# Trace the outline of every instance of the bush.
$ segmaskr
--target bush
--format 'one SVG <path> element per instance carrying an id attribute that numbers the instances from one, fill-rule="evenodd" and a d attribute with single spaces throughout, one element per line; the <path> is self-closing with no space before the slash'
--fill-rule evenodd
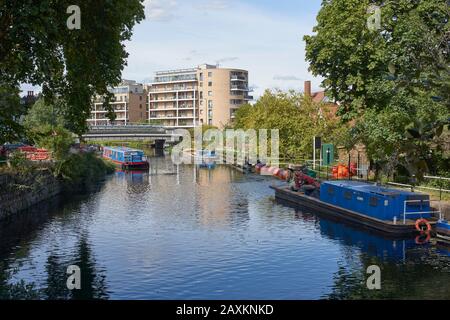
<path id="1" fill-rule="evenodd" d="M 83 187 L 99 180 L 106 175 L 114 172 L 115 168 L 114 165 L 106 162 L 102 159 L 97 157 L 94 153 L 83 153 L 79 154 L 73 154 L 69 156 L 64 160 L 58 163 L 56 174 L 64 180 L 70 187 Z"/>
<path id="2" fill-rule="evenodd" d="M 20 151 L 14 151 L 10 156 L 8 161 L 10 166 L 14 169 L 22 168 L 26 167 L 27 161 L 25 154 Z"/>

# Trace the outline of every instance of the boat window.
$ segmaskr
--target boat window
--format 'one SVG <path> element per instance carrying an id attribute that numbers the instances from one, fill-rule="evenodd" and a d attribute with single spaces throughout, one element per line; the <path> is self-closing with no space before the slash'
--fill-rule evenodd
<path id="1" fill-rule="evenodd" d="M 328 191 L 329 194 L 334 194 L 334 188 L 330 186 L 329 186 L 327 191 Z"/>
<path id="2" fill-rule="evenodd" d="M 350 200 L 352 199 L 352 192 L 348 191 L 345 191 L 344 194 L 344 198 Z"/>
<path id="3" fill-rule="evenodd" d="M 375 197 L 370 197 L 369 201 L 369 205 L 371 206 L 375 206 L 374 207 L 378 205 L 378 199 Z"/>

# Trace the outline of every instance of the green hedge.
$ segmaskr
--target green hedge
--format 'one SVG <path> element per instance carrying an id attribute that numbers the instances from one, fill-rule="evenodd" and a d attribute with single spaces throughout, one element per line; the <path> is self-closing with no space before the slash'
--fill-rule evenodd
<path id="1" fill-rule="evenodd" d="M 115 167 L 113 164 L 109 163 L 98 157 L 93 153 L 83 153 L 81 154 L 74 154 L 57 164 L 57 175 L 62 178 L 68 187 L 82 187 L 99 180 L 106 175 L 115 172 Z"/>

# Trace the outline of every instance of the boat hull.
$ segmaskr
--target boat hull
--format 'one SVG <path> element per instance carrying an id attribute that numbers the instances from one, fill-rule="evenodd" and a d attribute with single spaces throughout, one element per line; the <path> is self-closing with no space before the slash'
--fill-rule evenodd
<path id="1" fill-rule="evenodd" d="M 124 170 L 148 170 L 149 168 L 149 162 L 147 161 L 138 162 L 130 163 L 126 163 L 119 161 L 115 161 L 111 159 L 107 158 L 103 158 L 109 161 L 118 167 Z"/>
<path id="2" fill-rule="evenodd" d="M 448 241 L 450 241 L 450 223 L 441 221 L 437 223 L 436 228 L 436 234 L 438 238 Z"/>
<path id="3" fill-rule="evenodd" d="M 293 191 L 288 187 L 280 187 L 272 186 L 271 188 L 275 190 L 275 195 L 276 199 L 285 201 L 314 211 L 320 214 L 328 215 L 337 219 L 340 221 L 346 222 L 363 227 L 372 229 L 382 233 L 400 235 L 410 235 L 418 233 L 415 227 L 415 221 L 409 219 L 404 225 L 400 220 L 395 224 L 390 221 L 386 221 L 374 218 L 324 202 L 316 198 L 308 196 L 302 193 Z M 435 225 L 437 221 L 430 221 L 430 225 Z"/>

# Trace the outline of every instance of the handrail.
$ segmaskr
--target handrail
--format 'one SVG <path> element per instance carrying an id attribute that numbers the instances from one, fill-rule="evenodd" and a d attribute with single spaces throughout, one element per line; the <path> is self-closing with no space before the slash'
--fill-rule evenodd
<path id="1" fill-rule="evenodd" d="M 414 215 L 421 214 L 419 215 L 426 214 L 438 213 L 440 217 L 441 220 L 442 218 L 442 213 L 441 202 L 440 200 L 436 200 L 424 199 L 422 200 L 405 200 L 404 203 L 403 222 L 403 224 L 406 224 L 406 216 L 416 214 Z M 430 206 L 431 206 L 431 202 L 438 202 L 439 204 L 439 209 L 438 211 L 434 210 L 435 211 L 416 212 L 406 212 L 406 209 L 407 203 L 413 203 L 415 202 L 429 202 Z"/>

